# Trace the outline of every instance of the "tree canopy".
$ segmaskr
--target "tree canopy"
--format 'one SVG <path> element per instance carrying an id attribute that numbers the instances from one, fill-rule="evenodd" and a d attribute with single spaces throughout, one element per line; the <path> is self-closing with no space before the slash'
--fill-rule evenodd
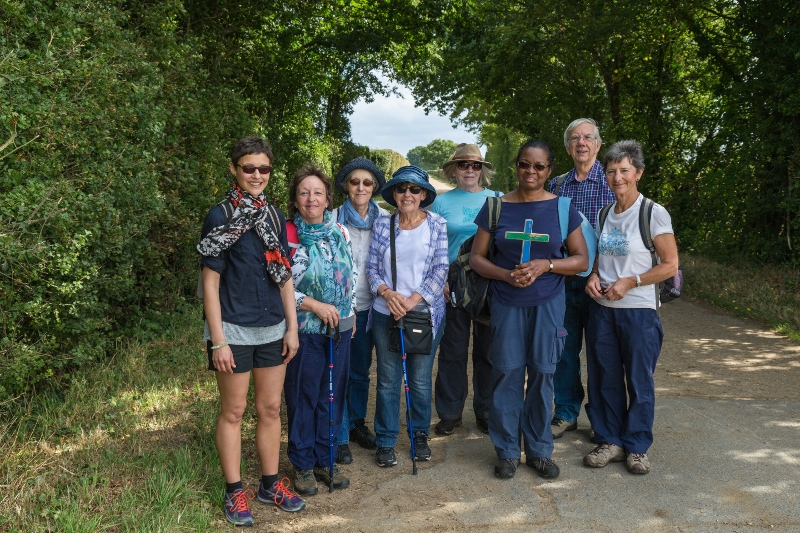
<path id="1" fill-rule="evenodd" d="M 571 161 L 561 146 L 565 127 L 575 118 L 590 117 L 598 120 L 605 145 L 631 137 L 643 142 L 648 160 L 642 191 L 668 206 L 673 218 L 681 247 L 729 259 L 746 257 L 769 262 L 797 261 L 800 226 L 799 173 L 800 139 L 800 5 L 790 0 L 715 1 L 671 0 L 664 2 L 633 0 L 591 0 L 577 4 L 546 0 L 539 1 L 476 0 L 457 2 L 445 32 L 438 34 L 430 61 L 403 65 L 401 73 L 425 108 L 464 118 L 468 124 L 482 128 L 482 140 L 489 145 L 489 158 L 499 167 L 499 178 L 508 180 L 512 147 L 503 144 L 534 136 L 546 140 L 555 148 L 557 174 L 571 168 Z"/>

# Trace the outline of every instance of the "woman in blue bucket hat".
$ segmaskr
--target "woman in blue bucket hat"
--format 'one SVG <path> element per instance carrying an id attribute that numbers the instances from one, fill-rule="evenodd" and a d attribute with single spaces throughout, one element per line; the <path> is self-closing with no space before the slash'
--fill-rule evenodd
<path id="1" fill-rule="evenodd" d="M 354 460 L 348 444 L 351 439 L 363 448 L 372 449 L 376 448 L 375 437 L 365 423 L 369 396 L 370 380 L 370 370 L 374 345 L 372 331 L 367 329 L 368 318 L 375 296 L 366 280 L 366 267 L 373 226 L 378 218 L 388 214 L 373 198 L 379 194 L 385 182 L 384 173 L 369 159 L 358 157 L 343 166 L 336 175 L 335 187 L 348 198 L 342 205 L 333 211 L 333 217 L 349 231 L 353 253 L 354 267 L 360 281 L 356 289 L 356 330 L 351 342 L 349 377 L 346 391 L 343 422 L 337 441 L 338 445 L 336 461 L 342 464 L 349 464 Z"/>
<path id="2" fill-rule="evenodd" d="M 427 443 L 430 432 L 432 381 L 432 369 L 435 355 L 444 327 L 445 302 L 443 292 L 448 266 L 448 244 L 445 218 L 423 209 L 433 202 L 436 192 L 424 170 L 415 166 L 406 166 L 397 170 L 382 189 L 381 194 L 388 204 L 396 208 L 395 215 L 381 217 L 374 223 L 367 270 L 371 291 L 377 295 L 372 307 L 371 326 L 376 347 L 377 373 L 376 410 L 374 425 L 377 445 L 376 462 L 381 467 L 394 466 L 397 462 L 394 449 L 400 429 L 399 412 L 403 375 L 401 354 L 390 349 L 389 332 L 392 317 L 398 319 L 411 310 L 431 313 L 433 328 L 433 341 L 430 353 L 410 356 L 406 359 L 411 399 L 410 421 L 414 431 L 413 441 L 416 460 L 430 460 L 431 450 Z M 392 281 L 390 242 L 391 220 L 394 216 L 396 257 L 397 287 Z"/>

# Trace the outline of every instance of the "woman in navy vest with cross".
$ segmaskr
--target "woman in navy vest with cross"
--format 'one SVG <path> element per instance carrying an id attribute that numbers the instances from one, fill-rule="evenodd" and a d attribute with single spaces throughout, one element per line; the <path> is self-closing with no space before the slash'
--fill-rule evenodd
<path id="1" fill-rule="evenodd" d="M 487 257 L 491 239 L 487 204 L 482 208 L 475 221 L 478 226 L 469 264 L 479 275 L 492 280 L 490 305 L 493 342 L 491 353 L 492 404 L 488 427 L 499 461 L 495 469 L 495 476 L 506 479 L 513 477 L 521 457 L 523 436 L 527 464 L 545 479 L 559 476 L 558 466 L 552 461 L 553 439 L 550 423 L 552 413 L 553 375 L 565 341 L 566 333 L 563 323 L 565 309 L 564 276 L 577 274 L 588 268 L 588 252 L 581 228 L 581 216 L 574 206 L 569 205 L 567 246 L 570 256 L 563 257 L 558 198 L 543 188 L 551 175 L 553 152 L 547 143 L 534 139 L 521 147 L 516 158 L 518 188 L 503 196 L 495 234 L 496 254 L 493 264 Z"/>

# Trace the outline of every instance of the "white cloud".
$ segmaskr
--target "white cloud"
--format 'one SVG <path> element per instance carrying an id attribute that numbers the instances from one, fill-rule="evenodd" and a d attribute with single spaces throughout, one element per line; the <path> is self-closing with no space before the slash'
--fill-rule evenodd
<path id="1" fill-rule="evenodd" d="M 409 150 L 417 146 L 426 145 L 435 139 L 444 139 L 459 143 L 464 142 L 477 143 L 476 136 L 460 126 L 454 129 L 448 117 L 434 114 L 425 115 L 423 109 L 414 106 L 414 100 L 409 88 L 399 86 L 398 90 L 404 98 L 393 95 L 387 97 L 376 95 L 374 102 L 368 104 L 361 100 L 355 105 L 353 114 L 350 118 L 352 138 L 355 143 L 375 148 L 389 148 L 398 152 L 405 156 Z"/>

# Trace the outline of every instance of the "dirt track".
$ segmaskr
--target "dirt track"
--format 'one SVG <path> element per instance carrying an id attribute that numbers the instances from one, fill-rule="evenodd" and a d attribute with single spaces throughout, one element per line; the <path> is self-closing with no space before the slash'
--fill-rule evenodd
<path id="1" fill-rule="evenodd" d="M 797 498 L 784 493 L 796 494 L 800 453 L 795 443 L 800 433 L 800 346 L 750 321 L 739 319 L 685 296 L 661 310 L 666 339 L 656 372 L 656 442 L 651 450 L 655 470 L 648 476 L 632 477 L 618 464 L 596 472 L 581 465 L 582 456 L 590 450 L 585 414 L 579 420 L 579 429 L 556 441 L 554 456 L 563 473 L 555 482 L 544 482 L 523 465 L 511 482 L 493 478 L 494 450 L 488 437 L 477 431 L 467 398 L 463 425 L 452 436 L 432 438 L 432 461 L 419 464 L 419 475 L 412 477 L 407 437 L 399 436 L 397 467 L 377 468 L 373 451 L 351 446 L 355 462 L 343 468 L 352 486 L 329 494 L 322 484 L 318 495 L 308 498 L 308 509 L 293 515 L 255 504 L 256 530 L 269 531 L 505 531 L 734 531 L 778 527 L 772 531 L 800 531 L 800 519 Z M 774 483 L 747 488 L 754 468 L 770 472 Z M 371 428 L 374 406 L 374 368 L 373 364 L 373 392 L 368 422 Z M 281 471 L 292 472 L 284 451 Z M 639 508 L 638 500 L 647 501 L 647 509 Z M 256 487 L 256 477 L 244 480 Z M 434 408 L 432 426 L 438 421 Z M 443 191 L 448 185 L 436 183 Z"/>

